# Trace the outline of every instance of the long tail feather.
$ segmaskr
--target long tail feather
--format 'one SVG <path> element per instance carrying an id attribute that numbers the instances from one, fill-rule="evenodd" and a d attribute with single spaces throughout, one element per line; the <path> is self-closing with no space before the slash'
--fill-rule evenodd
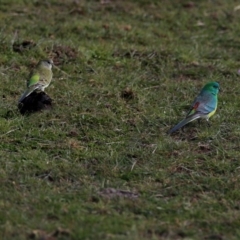
<path id="1" fill-rule="evenodd" d="M 201 116 L 199 113 L 197 114 L 195 114 L 190 117 L 184 119 L 180 122 L 167 132 L 169 134 L 170 134 L 176 131 L 184 126 L 190 122 L 194 121 L 195 120 L 200 118 Z"/>
<path id="2" fill-rule="evenodd" d="M 18 102 L 22 102 L 22 100 L 26 98 L 28 96 L 33 92 L 33 90 L 29 91 L 30 90 L 26 90 L 22 95 L 18 101 Z"/>
<path id="3" fill-rule="evenodd" d="M 40 87 L 37 85 L 31 88 L 28 88 L 22 95 L 18 101 L 19 102 L 21 102 L 34 91 Z"/>

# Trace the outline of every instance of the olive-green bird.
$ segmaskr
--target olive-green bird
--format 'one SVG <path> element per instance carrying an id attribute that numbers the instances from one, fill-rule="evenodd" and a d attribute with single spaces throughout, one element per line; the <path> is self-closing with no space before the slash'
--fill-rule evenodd
<path id="1" fill-rule="evenodd" d="M 19 102 L 21 102 L 28 96 L 33 92 L 38 90 L 40 91 L 44 91 L 45 88 L 48 87 L 52 79 L 53 74 L 52 71 L 53 61 L 50 59 L 46 59 L 48 60 L 43 60 L 39 61 L 35 69 L 32 70 L 27 81 L 27 88 L 19 100 Z"/>

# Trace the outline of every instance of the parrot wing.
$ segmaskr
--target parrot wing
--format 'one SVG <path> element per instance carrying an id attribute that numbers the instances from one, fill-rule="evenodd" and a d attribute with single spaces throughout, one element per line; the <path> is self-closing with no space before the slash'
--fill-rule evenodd
<path id="1" fill-rule="evenodd" d="M 34 91 L 40 87 L 41 87 L 41 84 L 39 84 L 40 77 L 41 76 L 37 73 L 32 72 L 30 75 L 29 80 L 27 82 L 27 88 L 20 98 L 19 101 L 20 102 L 25 98 L 28 96 Z"/>
<path id="2" fill-rule="evenodd" d="M 38 83 L 40 79 L 40 74 L 35 71 L 31 72 L 31 73 L 27 82 L 27 86 L 28 88 Z"/>
<path id="3" fill-rule="evenodd" d="M 213 95 L 210 93 L 202 93 L 197 97 L 196 97 L 192 105 L 190 110 L 186 116 L 186 118 L 184 119 L 167 132 L 170 134 L 176 131 L 184 126 L 190 122 L 191 122 L 202 117 L 203 115 L 207 115 L 215 110 L 217 105 L 217 98 Z"/>
<path id="4" fill-rule="evenodd" d="M 195 114 L 198 113 L 204 115 L 206 115 L 210 113 L 216 109 L 217 103 L 217 98 L 213 95 L 210 93 L 203 93 L 196 97 L 196 98 L 193 103 L 190 110 L 186 116 L 186 118 L 190 117 L 190 116 Z"/>

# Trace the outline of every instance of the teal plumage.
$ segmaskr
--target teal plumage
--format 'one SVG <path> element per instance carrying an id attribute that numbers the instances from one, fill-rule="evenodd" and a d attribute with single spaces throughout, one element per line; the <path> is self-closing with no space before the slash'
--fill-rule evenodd
<path id="1" fill-rule="evenodd" d="M 195 99 L 192 105 L 190 110 L 184 119 L 167 132 L 170 134 L 176 131 L 184 126 L 190 122 L 200 118 L 203 118 L 207 120 L 212 116 L 213 116 L 216 111 L 217 107 L 218 99 L 218 93 L 220 88 L 219 83 L 215 82 L 208 82 L 203 88 L 199 94 Z"/>

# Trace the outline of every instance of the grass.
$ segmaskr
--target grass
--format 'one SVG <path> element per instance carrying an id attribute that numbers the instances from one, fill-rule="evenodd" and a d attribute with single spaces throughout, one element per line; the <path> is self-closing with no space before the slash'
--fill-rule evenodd
<path id="1" fill-rule="evenodd" d="M 240 239 L 239 142 L 240 129 L 238 124 L 240 100 L 239 93 L 240 88 L 238 71 L 240 63 L 239 46 L 240 15 L 237 1 L 150 1 L 146 0 L 132 1 L 42 1 L 6 1 L 1 2 L 0 63 L 1 86 L 0 119 L 0 230 L 2 239 L 191 239 Z M 21 116 L 17 109 L 17 101 L 24 90 L 26 79 L 30 70 L 39 60 L 51 56 L 59 69 L 54 68 L 54 79 L 46 91 L 54 101 L 54 109 L 25 116 Z M 204 122 L 200 125 L 194 123 L 170 137 L 165 133 L 183 117 L 189 106 L 204 84 L 210 81 L 218 81 L 221 86 L 217 113 L 211 120 L 211 128 Z"/>

